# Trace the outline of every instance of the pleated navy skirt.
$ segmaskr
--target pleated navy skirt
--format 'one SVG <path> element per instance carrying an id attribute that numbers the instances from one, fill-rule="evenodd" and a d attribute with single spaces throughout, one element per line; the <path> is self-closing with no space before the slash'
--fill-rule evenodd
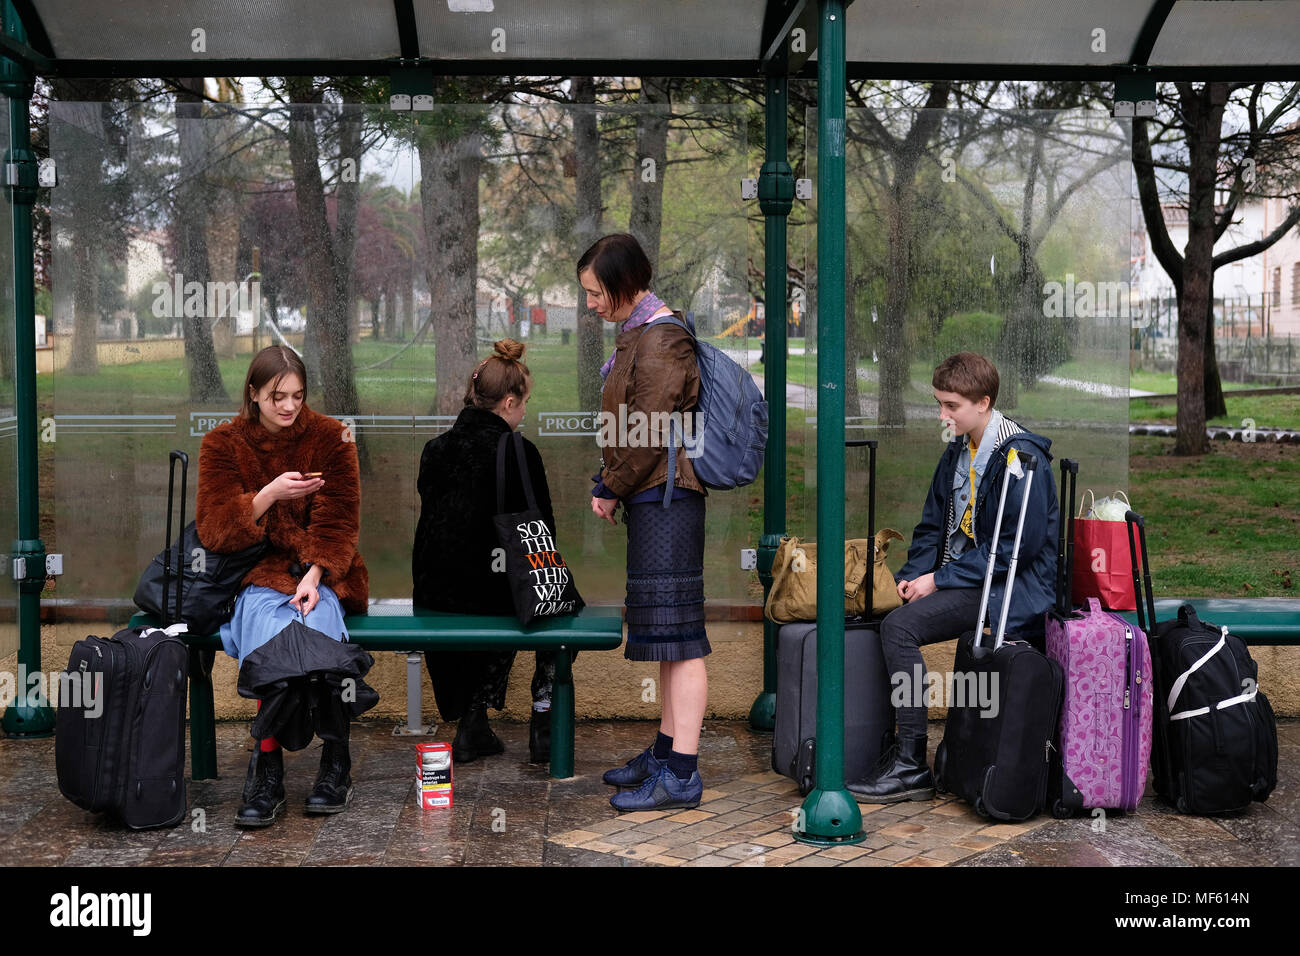
<path id="1" fill-rule="evenodd" d="M 693 493 L 674 501 L 665 510 L 661 501 L 625 504 L 625 519 L 628 530 L 626 603 L 627 636 L 625 658 L 642 661 L 681 661 L 704 657 L 712 652 L 705 630 L 703 575 L 705 496 Z"/>

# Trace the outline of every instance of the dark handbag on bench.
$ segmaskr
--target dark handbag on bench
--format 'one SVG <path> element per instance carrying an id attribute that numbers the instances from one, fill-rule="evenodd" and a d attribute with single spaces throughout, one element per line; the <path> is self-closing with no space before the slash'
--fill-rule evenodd
<path id="1" fill-rule="evenodd" d="M 257 565 L 270 547 L 266 540 L 235 553 L 219 554 L 205 548 L 199 538 L 195 522 L 189 522 L 175 543 L 156 556 L 141 576 L 133 600 L 141 610 L 153 615 L 164 625 L 168 624 L 164 594 L 173 575 L 180 578 L 180 597 L 172 605 L 184 608 L 179 619 L 188 624 L 188 633 L 205 636 L 213 634 L 233 616 L 234 607 L 244 576 Z M 173 458 L 182 461 L 180 521 L 184 522 L 188 459 L 183 453 L 173 452 Z M 166 541 L 171 538 L 172 490 L 169 486 Z"/>
<path id="2" fill-rule="evenodd" d="M 576 588 L 570 571 L 555 545 L 554 532 L 541 513 L 536 500 L 526 460 L 522 434 L 508 431 L 501 436 L 497 449 L 496 470 L 497 513 L 494 517 L 498 539 L 505 553 L 505 572 L 508 576 L 517 616 L 524 627 L 538 619 L 575 613 L 586 605 Z M 526 511 L 505 513 L 505 474 L 507 445 L 512 438 L 527 506 Z"/>

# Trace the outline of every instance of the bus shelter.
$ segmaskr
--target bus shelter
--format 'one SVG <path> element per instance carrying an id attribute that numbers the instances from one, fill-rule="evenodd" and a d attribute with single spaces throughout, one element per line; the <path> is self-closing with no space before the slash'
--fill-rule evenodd
<path id="1" fill-rule="evenodd" d="M 889 501 L 912 501 L 939 451 L 940 429 L 929 405 L 927 363 L 948 344 L 995 343 L 1005 322 L 1022 322 L 1009 406 L 1062 433 L 1105 485 L 1123 482 L 1130 313 L 1120 299 L 1098 306 L 1100 294 L 1133 279 L 1128 118 L 1153 111 L 1158 81 L 1296 79 L 1300 19 L 1288 1 L 1106 0 L 1067 5 L 1041 0 L 882 4 L 856 0 L 752 0 L 583 3 L 579 0 L 324 0 L 305 13 L 294 4 L 232 5 L 5 0 L 0 50 L 7 117 L 5 185 L 12 271 L 4 289 L 7 322 L 0 421 L 5 509 L 19 666 L 40 672 L 40 603 L 49 565 L 39 523 L 38 458 L 50 453 L 62 467 L 55 501 L 93 536 L 126 543 L 99 554 L 94 569 L 68 567 L 91 593 L 128 592 L 136 561 L 158 547 L 120 496 L 158 494 L 157 481 L 138 477 L 164 434 L 195 438 L 230 409 L 219 364 L 237 361 L 240 334 L 262 344 L 294 334 L 295 317 L 276 307 L 272 264 L 278 228 L 267 227 L 251 260 L 241 239 L 227 249 L 235 299 L 256 279 L 254 314 L 270 299 L 271 322 L 228 315 L 230 342 L 209 341 L 218 389 L 197 392 L 193 334 L 179 335 L 190 296 L 183 277 L 147 285 L 142 305 L 100 309 L 132 327 L 117 347 L 126 360 L 184 341 L 190 392 L 160 403 L 139 391 L 110 410 L 77 373 L 77 362 L 101 362 L 106 344 L 93 342 L 52 362 L 54 416 L 41 420 L 38 393 L 33 204 L 51 187 L 53 330 L 95 293 L 87 253 L 112 240 L 150 256 L 151 202 L 122 205 L 107 184 L 152 182 L 153 167 L 212 157 L 212 143 L 287 131 L 280 167 L 326 164 L 293 131 L 331 118 L 340 138 L 382 127 L 390 147 L 366 154 L 396 223 L 422 218 L 427 243 L 455 194 L 412 207 L 413 160 L 456 164 L 419 134 L 433 117 L 497 151 L 511 143 L 525 172 L 544 156 L 557 189 L 594 159 L 579 146 L 582 121 L 614 140 L 618 119 L 596 118 L 576 94 L 570 115 L 531 109 L 446 108 L 447 77 L 499 76 L 764 78 L 762 150 L 745 140 L 745 117 L 717 109 L 663 153 L 732 206 L 724 217 L 694 196 L 670 193 L 683 222 L 692 219 L 705 256 L 661 251 L 659 274 L 709 266 L 681 287 L 696 305 L 704 332 L 723 338 L 761 284 L 763 382 L 773 414 L 763 484 L 758 565 L 764 589 L 792 506 L 816 541 L 839 541 L 865 519 L 864 472 L 844 439 L 874 439 L 895 463 L 881 487 Z M 92 103 L 53 104 L 49 164 L 38 164 L 29 133 L 34 77 L 58 81 L 97 77 L 371 76 L 390 80 L 385 101 L 343 109 L 294 102 L 281 128 L 270 114 L 210 103 L 199 143 L 183 117 L 137 109 L 111 137 Z M 374 293 L 374 351 L 337 355 L 323 339 L 313 360 L 326 378 L 326 413 L 353 415 L 376 461 L 408 457 L 414 436 L 448 413 L 416 395 L 418 376 L 368 411 L 354 393 L 367 371 L 393 369 L 428 326 L 410 294 Z M 1091 80 L 1114 84 L 1113 113 L 949 109 L 950 101 L 846 103 L 846 80 Z M 806 801 L 802 840 L 849 843 L 861 838 L 861 818 L 843 773 L 843 629 L 837 612 L 818 618 L 818 784 Z M 602 348 L 564 302 L 518 310 L 549 281 L 526 261 L 501 269 L 500 288 L 527 272 L 519 291 L 481 309 L 481 332 L 544 326 L 594 353 Z M 508 200 L 490 226 L 491 239 L 560 230 L 575 241 L 596 235 L 602 200 L 593 209 L 511 218 Z M 738 603 L 747 597 L 732 545 L 747 541 L 744 504 L 724 505 L 717 573 Z M 557 442 L 588 435 L 580 421 L 589 393 L 558 396 L 538 432 Z M 787 156 L 790 82 L 816 79 L 817 103 L 806 115 L 799 161 Z M 14 736 L 49 734 L 54 722 L 49 706 L 15 703 L 4 712 L 4 730 Z M 750 713 L 753 726 L 770 729 L 775 695 L 774 626 L 766 623 L 763 690 Z M 817 568 L 818 607 L 839 609 L 844 556 L 823 548 Z M 226 154 L 206 165 L 205 182 L 275 177 L 237 168 Z M 758 202 L 763 250 L 747 252 L 745 198 Z M 915 503 L 882 506 L 883 519 L 908 528 Z M 621 215 L 643 198 L 635 187 L 604 198 Z M 259 213 L 274 226 L 285 213 L 268 187 Z M 52 429 L 89 436 L 75 449 L 44 434 Z M 347 209 L 340 193 L 321 218 L 339 224 Z M 541 135 L 557 123 L 573 125 L 572 142 Z M 124 216 L 134 216 L 131 235 L 108 239 Z M 341 361 L 353 394 L 329 376 Z M 456 372 L 440 353 L 433 375 Z M 210 192 L 182 201 L 220 205 Z M 1089 285 L 1087 310 L 1072 293 Z M 175 156 L 154 145 L 173 136 Z M 465 300 L 479 313 L 474 281 Z M 736 354 L 753 365 L 746 340 Z M 647 159 L 630 144 L 629 163 Z"/>

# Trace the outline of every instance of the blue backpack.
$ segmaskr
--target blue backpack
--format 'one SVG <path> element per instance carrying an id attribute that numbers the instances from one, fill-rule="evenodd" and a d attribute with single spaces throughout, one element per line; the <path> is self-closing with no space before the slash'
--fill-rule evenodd
<path id="1" fill-rule="evenodd" d="M 721 350 L 706 342 L 699 341 L 694 332 L 685 322 L 673 315 L 655 321 L 678 325 L 690 334 L 695 344 L 700 382 L 699 397 L 691 434 L 680 435 L 682 446 L 691 461 L 696 477 L 708 488 L 726 490 L 751 484 L 762 468 L 768 432 L 768 405 L 749 373 Z M 663 507 L 669 507 L 673 492 L 678 444 L 674 428 L 670 426 L 668 474 Z"/>

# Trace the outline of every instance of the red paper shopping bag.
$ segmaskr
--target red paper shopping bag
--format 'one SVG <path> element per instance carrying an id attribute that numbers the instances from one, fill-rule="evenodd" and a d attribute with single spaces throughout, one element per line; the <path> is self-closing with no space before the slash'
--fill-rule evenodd
<path id="1" fill-rule="evenodd" d="M 1136 604 L 1133 586 L 1133 570 L 1125 522 L 1075 518 L 1072 583 L 1072 598 L 1075 605 L 1085 604 L 1088 598 L 1095 597 L 1109 610 L 1136 610 Z"/>

